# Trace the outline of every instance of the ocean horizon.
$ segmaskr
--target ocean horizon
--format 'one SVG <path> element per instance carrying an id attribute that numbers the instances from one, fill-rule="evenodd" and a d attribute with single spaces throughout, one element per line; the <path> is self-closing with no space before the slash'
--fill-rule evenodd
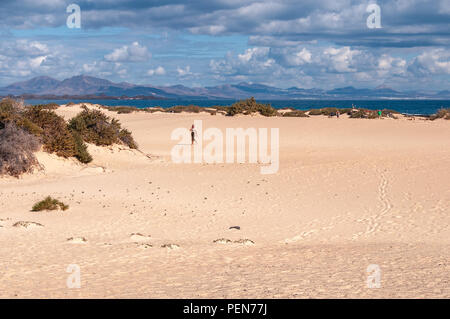
<path id="1" fill-rule="evenodd" d="M 270 104 L 276 109 L 289 108 L 304 110 L 329 107 L 349 108 L 353 105 L 357 108 L 365 108 L 374 110 L 381 109 L 389 109 L 397 111 L 401 113 L 413 115 L 428 115 L 436 113 L 440 108 L 450 108 L 450 100 L 413 100 L 409 99 L 405 100 L 305 100 L 258 100 L 259 103 Z M 31 99 L 24 102 L 32 105 L 52 103 L 65 104 L 70 102 L 79 103 L 83 102 L 103 105 L 108 106 L 130 106 L 138 108 L 155 107 L 167 108 L 180 105 L 196 105 L 201 107 L 224 106 L 228 106 L 239 100 L 223 99 L 225 100 L 191 100 L 187 99 L 183 100 L 176 99 L 158 100 L 136 100 L 130 99 L 125 100 L 97 99 L 93 100 L 85 99 L 81 100 L 67 99 Z"/>

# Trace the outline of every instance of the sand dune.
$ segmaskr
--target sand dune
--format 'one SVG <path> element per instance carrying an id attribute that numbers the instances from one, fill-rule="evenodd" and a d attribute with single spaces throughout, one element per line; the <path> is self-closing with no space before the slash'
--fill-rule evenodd
<path id="1" fill-rule="evenodd" d="M 400 119 L 372 120 L 322 117 L 292 118 L 249 116 L 228 117 L 206 113 L 192 114 L 142 113 L 120 114 L 104 111 L 120 120 L 124 127 L 132 131 L 141 151 L 134 151 L 122 146 L 104 148 L 88 145 L 94 161 L 87 165 L 41 152 L 36 155 L 42 166 L 41 170 L 19 178 L 0 178 L 0 297 L 29 298 L 33 297 L 68 298 L 100 297 L 141 298 L 322 298 L 450 297 L 450 122 Z M 174 164 L 169 154 L 176 141 L 170 140 L 171 132 L 178 127 L 190 127 L 194 120 L 203 120 L 203 128 L 280 128 L 280 169 L 275 175 L 260 175 L 260 164 Z M 31 212 L 31 205 L 49 195 L 71 206 L 67 211 Z M 81 288 L 69 289 L 65 283 L 69 274 L 66 270 L 70 264 L 80 265 Z M 367 288 L 367 267 L 372 264 L 380 265 L 381 288 Z M 80 106 L 60 107 L 57 112 L 67 119 L 77 114 Z"/>

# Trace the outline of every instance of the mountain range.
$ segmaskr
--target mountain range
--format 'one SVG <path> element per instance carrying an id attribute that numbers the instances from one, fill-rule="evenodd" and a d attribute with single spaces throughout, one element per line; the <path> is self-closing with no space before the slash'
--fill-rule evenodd
<path id="1" fill-rule="evenodd" d="M 283 89 L 262 84 L 248 83 L 229 84 L 207 87 L 196 87 L 192 88 L 181 85 L 166 86 L 138 85 L 125 82 L 115 83 L 108 80 L 85 75 L 81 75 L 62 80 L 58 80 L 47 76 L 39 76 L 26 81 L 14 83 L 0 89 L 0 96 L 12 96 L 55 97 L 84 97 L 88 96 L 103 97 L 150 99 L 244 99 L 252 96 L 257 99 L 276 100 L 311 99 L 427 99 L 450 99 L 450 91 L 446 90 L 438 92 L 425 92 L 413 91 L 401 92 L 385 86 L 380 86 L 372 89 L 368 88 L 355 88 L 351 86 L 329 90 L 317 89 L 307 89 L 294 87 Z"/>

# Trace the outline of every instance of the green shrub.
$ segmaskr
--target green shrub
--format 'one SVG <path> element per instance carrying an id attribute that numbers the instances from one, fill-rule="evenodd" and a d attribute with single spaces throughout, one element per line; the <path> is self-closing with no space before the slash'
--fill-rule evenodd
<path id="1" fill-rule="evenodd" d="M 59 104 L 55 103 L 46 103 L 48 104 L 44 104 L 34 105 L 34 107 L 38 109 L 55 110 L 58 108 L 59 108 Z"/>
<path id="2" fill-rule="evenodd" d="M 249 98 L 251 99 L 242 100 L 231 105 L 227 110 L 227 115 L 232 116 L 239 114 L 243 114 L 247 115 L 253 113 L 259 113 L 264 116 L 273 116 L 277 115 L 277 110 L 273 108 L 270 104 L 265 104 L 257 103 L 253 97 Z"/>
<path id="3" fill-rule="evenodd" d="M 76 116 L 70 120 L 68 126 L 71 131 L 76 132 L 81 136 L 83 140 L 89 143 L 92 143 L 98 146 L 106 146 L 114 144 L 119 144 L 121 143 L 127 145 L 131 148 L 137 148 L 137 145 L 129 131 L 121 128 L 120 122 L 116 119 L 111 119 L 105 114 L 99 110 L 90 110 L 84 106 L 84 110 Z"/>
<path id="4" fill-rule="evenodd" d="M 51 210 L 55 210 L 60 209 L 64 211 L 68 209 L 70 207 L 69 206 L 60 201 L 49 196 L 43 200 L 33 205 L 32 210 L 33 211 L 38 212 L 36 211 Z"/>
<path id="5" fill-rule="evenodd" d="M 312 109 L 308 111 L 308 115 L 313 116 L 322 115 L 322 113 L 321 109 Z"/>
<path id="6" fill-rule="evenodd" d="M 296 110 L 294 111 L 290 111 L 283 113 L 282 117 L 309 117 L 304 111 Z"/>
<path id="7" fill-rule="evenodd" d="M 64 119 L 53 111 L 44 109 L 38 106 L 33 106 L 24 111 L 24 117 L 42 129 L 41 135 L 44 146 L 44 150 L 50 153 L 54 153 L 59 156 L 67 158 L 68 157 L 72 157 L 76 154 L 74 137 L 68 129 Z"/>
<path id="8" fill-rule="evenodd" d="M 336 107 L 326 107 L 328 108 L 324 108 L 320 109 L 322 115 L 328 115 L 326 116 L 336 115 L 336 114 L 338 110 Z"/>
<path id="9" fill-rule="evenodd" d="M 194 113 L 199 113 L 204 109 L 200 107 L 195 105 L 191 105 L 185 106 L 177 105 L 179 106 L 175 106 L 165 109 L 165 112 L 172 113 L 179 113 L 183 112 Z"/>
<path id="10" fill-rule="evenodd" d="M 350 118 L 367 118 L 368 116 L 368 115 L 365 110 L 361 109 L 360 109 L 357 111 L 353 112 L 350 114 Z"/>
<path id="11" fill-rule="evenodd" d="M 86 164 L 92 161 L 93 160 L 92 156 L 88 153 L 87 147 L 79 133 L 72 131 L 71 131 L 75 144 L 75 155 L 74 155 L 81 163 L 85 163 Z"/>

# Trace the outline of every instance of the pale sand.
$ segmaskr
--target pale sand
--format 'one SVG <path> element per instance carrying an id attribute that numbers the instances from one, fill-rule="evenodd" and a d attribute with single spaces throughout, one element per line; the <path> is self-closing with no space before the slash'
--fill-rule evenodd
<path id="1" fill-rule="evenodd" d="M 160 113 L 110 114 L 120 119 L 124 126 L 132 131 L 143 153 L 116 146 L 108 148 L 88 147 L 95 161 L 87 166 L 40 152 L 38 156 L 44 170 L 20 179 L 0 178 L 0 297 L 78 298 L 82 297 L 157 298 L 237 298 L 408 297 L 450 297 L 450 121 L 396 120 L 371 120 L 317 117 L 307 118 L 266 118 L 259 116 L 224 117 L 205 114 L 166 114 Z M 202 119 L 204 127 L 280 127 L 280 171 L 272 175 L 261 175 L 259 164 L 173 164 L 169 152 L 176 142 L 169 139 L 173 128 L 190 126 L 194 119 Z M 32 205 L 49 194 L 71 206 L 68 211 L 30 212 Z M 68 289 L 66 285 L 68 264 L 78 264 L 81 269 L 81 289 Z M 366 288 L 367 268 L 369 264 L 379 264 L 381 271 L 381 289 Z M 57 112 L 69 118 L 81 110 L 76 106 L 60 108 Z"/>

